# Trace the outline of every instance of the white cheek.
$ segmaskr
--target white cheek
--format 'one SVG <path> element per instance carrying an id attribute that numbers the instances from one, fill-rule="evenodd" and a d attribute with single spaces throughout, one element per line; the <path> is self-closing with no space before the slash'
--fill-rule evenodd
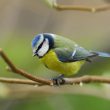
<path id="1" fill-rule="evenodd" d="M 49 43 L 47 39 L 46 39 L 43 44 L 39 51 L 38 52 L 39 57 L 40 56 L 44 56 L 47 52 L 49 49 Z"/>

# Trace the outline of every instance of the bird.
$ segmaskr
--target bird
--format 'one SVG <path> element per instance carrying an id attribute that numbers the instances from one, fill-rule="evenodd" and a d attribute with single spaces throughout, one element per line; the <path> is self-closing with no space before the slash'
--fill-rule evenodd
<path id="1" fill-rule="evenodd" d="M 41 33 L 36 35 L 35 36 L 32 40 L 31 47 L 32 45 L 32 48 L 33 56 L 37 56 L 45 66 L 47 68 L 57 72 L 58 74 L 59 72 L 59 76 L 58 76 L 54 78 L 53 77 L 53 81 L 57 84 L 62 83 L 64 83 L 63 77 L 69 77 L 73 76 L 78 73 L 78 72 L 82 66 L 83 66 L 86 61 L 91 62 L 91 59 L 98 56 L 101 57 L 110 57 L 110 54 L 105 52 L 94 51 L 86 49 L 74 42 L 73 40 L 69 39 L 66 37 L 59 35 L 51 33 Z"/>

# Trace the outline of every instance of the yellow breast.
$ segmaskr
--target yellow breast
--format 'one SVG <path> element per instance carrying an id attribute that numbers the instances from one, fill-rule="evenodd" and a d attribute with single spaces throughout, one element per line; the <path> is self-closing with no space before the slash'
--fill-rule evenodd
<path id="1" fill-rule="evenodd" d="M 51 69 L 58 72 L 58 73 L 63 74 L 66 76 L 70 76 L 78 72 L 78 71 L 84 62 L 85 61 L 81 61 L 73 62 L 66 63 L 59 61 L 59 60 L 56 55 L 54 51 L 50 50 L 42 59 L 41 57 L 41 61 L 45 64 L 44 65 L 50 69 Z"/>

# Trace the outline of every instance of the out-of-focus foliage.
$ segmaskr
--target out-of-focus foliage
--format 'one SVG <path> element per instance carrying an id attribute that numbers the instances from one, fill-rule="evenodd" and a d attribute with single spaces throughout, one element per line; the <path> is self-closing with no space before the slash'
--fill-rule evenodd
<path id="1" fill-rule="evenodd" d="M 67 11 L 59 12 L 48 7 L 46 5 L 43 1 L 39 0 L 33 0 L 29 1 L 21 0 L 11 0 L 9 1 L 5 0 L 1 0 L 0 3 L 0 46 L 17 67 L 21 68 L 33 74 L 34 75 L 48 78 L 52 78 L 52 76 L 56 75 L 55 72 L 49 70 L 44 67 L 38 59 L 37 57 L 32 57 L 31 41 L 35 34 L 43 32 L 49 32 L 59 34 L 72 39 L 84 47 L 91 50 L 96 50 L 110 52 L 110 48 L 109 44 L 110 38 L 110 21 L 109 23 L 110 15 L 110 11 L 107 11 L 93 14 L 87 12 Z M 52 110 L 60 109 L 69 110 L 110 110 L 110 97 L 109 92 L 110 88 L 109 85 L 101 84 L 89 84 L 83 88 L 77 89 L 77 86 L 72 85 L 68 87 L 67 86 L 61 87 L 50 87 L 52 88 L 44 87 L 37 87 L 25 85 L 16 85 L 4 84 L 0 83 L 0 110 L 20 110 L 18 109 L 25 110 L 37 110 L 35 109 L 41 110 L 45 109 Z M 86 63 L 80 71 L 79 75 L 87 74 L 104 75 L 110 76 L 110 59 L 105 58 L 101 59 L 96 57 L 91 63 Z M 23 78 L 23 77 L 7 71 L 5 69 L 6 65 L 0 57 L 0 76 L 9 77 Z M 67 0 L 61 0 L 60 2 L 68 3 L 68 2 L 80 4 L 93 5 L 103 4 L 103 0 L 95 0 L 91 1 L 85 0 L 74 1 L 70 0 L 66 1 Z M 76 94 L 77 91 L 79 92 Z"/>
<path id="2" fill-rule="evenodd" d="M 110 0 L 104 0 L 105 2 L 110 3 Z"/>
<path id="3" fill-rule="evenodd" d="M 110 101 L 105 99 L 99 98 L 93 96 L 81 95 L 75 95 L 67 94 L 63 95 L 64 94 L 60 95 L 49 96 L 41 97 L 43 96 L 33 98 L 17 99 L 8 99 L 7 101 L 5 100 L 2 101 L 2 104 L 0 108 L 1 110 L 4 109 L 8 108 L 12 110 L 18 110 L 22 108 L 22 110 L 37 110 L 35 109 L 44 110 L 44 109 L 51 110 L 57 109 L 70 110 L 82 110 L 82 109 L 86 110 L 90 109 L 88 110 L 94 110 L 92 109 L 96 110 L 100 109 L 101 110 L 109 110 L 110 108 L 110 104 L 109 106 Z"/>

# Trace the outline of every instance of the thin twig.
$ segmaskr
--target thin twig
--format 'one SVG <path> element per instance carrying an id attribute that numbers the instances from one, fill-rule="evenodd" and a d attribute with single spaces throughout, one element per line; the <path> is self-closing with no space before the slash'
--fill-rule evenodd
<path id="1" fill-rule="evenodd" d="M 0 47 L 0 54 L 3 59 L 8 65 L 10 68 L 12 72 L 19 74 L 25 77 L 26 78 L 30 79 L 30 80 L 44 84 L 49 85 L 53 85 L 52 81 L 41 78 L 36 78 L 38 77 L 33 76 L 27 72 L 26 72 L 23 70 L 16 67 L 7 56 Z"/>
<path id="2" fill-rule="evenodd" d="M 95 82 L 100 83 L 106 83 L 110 84 L 110 77 L 97 76 L 93 76 L 85 75 L 87 76 L 83 76 L 74 78 L 64 78 L 66 84 L 74 84 L 87 83 Z"/>
<path id="3" fill-rule="evenodd" d="M 30 80 L 24 79 L 20 79 L 12 78 L 8 78 L 0 77 L 0 82 L 5 83 L 17 84 L 21 84 L 34 85 L 42 85 L 40 83 Z"/>
<path id="4" fill-rule="evenodd" d="M 83 6 L 79 5 L 81 6 L 71 5 L 62 5 L 57 3 L 56 0 L 53 0 L 53 8 L 54 8 L 60 11 L 67 10 L 72 10 L 81 11 L 94 12 L 98 12 L 103 11 L 110 10 L 110 5 L 104 5 L 97 7 L 93 7 Z"/>

